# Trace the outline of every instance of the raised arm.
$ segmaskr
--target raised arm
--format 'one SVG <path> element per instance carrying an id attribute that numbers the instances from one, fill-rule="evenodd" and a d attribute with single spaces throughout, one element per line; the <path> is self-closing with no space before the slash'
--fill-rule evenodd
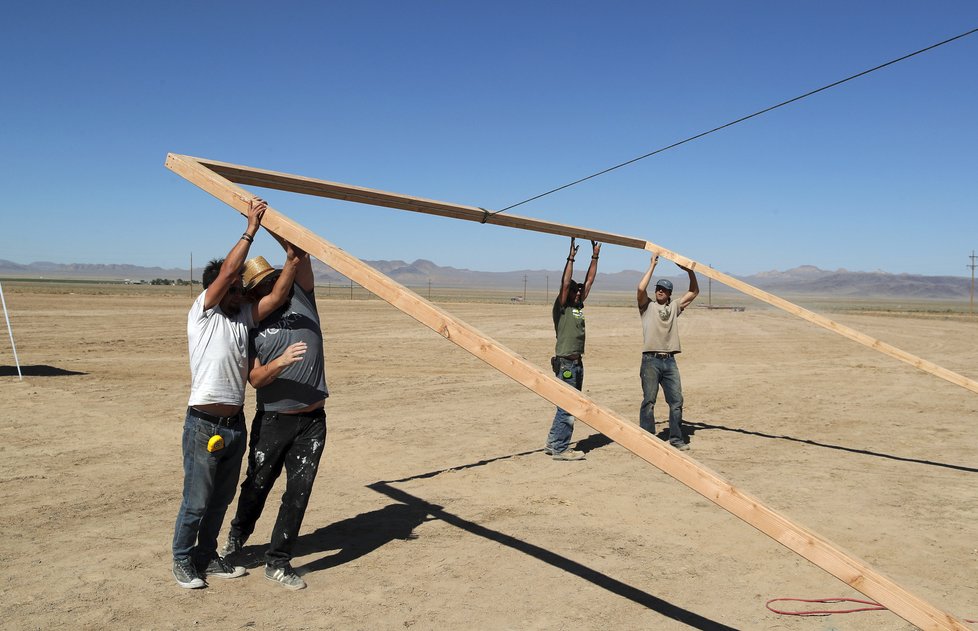
<path id="1" fill-rule="evenodd" d="M 313 292 L 315 284 L 314 276 L 311 264 L 311 257 L 306 253 L 275 234 L 271 233 L 274 238 L 278 241 L 288 255 L 290 247 L 301 253 L 299 265 L 296 272 L 295 281 L 302 289 L 309 293 Z"/>
<path id="2" fill-rule="evenodd" d="M 640 313 L 644 313 L 651 301 L 647 291 L 647 287 L 650 282 L 659 257 L 657 253 L 652 253 L 649 267 L 641 279 L 637 288 L 637 300 Z"/>
<path id="3" fill-rule="evenodd" d="M 561 306 L 566 305 L 570 288 L 570 284 L 573 276 L 573 265 L 574 259 L 578 250 L 579 246 L 575 245 L 575 238 L 571 238 L 570 248 L 564 270 L 562 276 L 560 293 L 559 294 L 559 299 Z"/>
<path id="4" fill-rule="evenodd" d="M 308 345 L 304 342 L 296 342 L 288 347 L 281 355 L 263 366 L 252 352 L 249 357 L 249 383 L 256 389 L 263 387 L 273 382 L 284 369 L 290 365 L 301 361 Z"/>
<path id="5" fill-rule="evenodd" d="M 694 271 L 679 264 L 679 267 L 688 273 L 689 279 L 689 289 L 682 297 L 679 302 L 680 309 L 683 310 L 698 296 L 699 292 L 698 282 Z"/>
<path id="6" fill-rule="evenodd" d="M 255 322 L 259 322 L 285 303 L 289 296 L 302 258 L 308 258 L 307 253 L 290 243 L 286 246 L 287 257 L 283 268 L 270 293 L 252 305 Z"/>
<path id="7" fill-rule="evenodd" d="M 240 271 L 248 254 L 250 246 L 261 224 L 262 219 L 267 208 L 267 202 L 256 197 L 251 200 L 247 221 L 247 228 L 225 258 L 217 277 L 205 290 L 204 309 L 208 310 L 218 305 L 240 275 Z"/>
<path id="8" fill-rule="evenodd" d="M 586 300 L 587 297 L 595 279 L 596 275 L 601 244 L 593 240 L 591 241 L 592 249 L 592 255 L 591 260 L 584 283 L 584 288 L 582 294 L 582 300 Z"/>

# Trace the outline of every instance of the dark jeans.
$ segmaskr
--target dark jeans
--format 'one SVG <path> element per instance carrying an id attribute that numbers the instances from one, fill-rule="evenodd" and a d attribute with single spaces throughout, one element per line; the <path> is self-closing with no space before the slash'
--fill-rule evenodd
<path id="1" fill-rule="evenodd" d="M 217 538 L 229 505 L 233 499 L 239 476 L 242 458 L 246 449 L 247 432 L 243 414 L 239 414 L 231 427 L 218 426 L 211 422 L 195 417 L 188 409 L 182 439 L 184 476 L 183 496 L 176 522 L 172 548 L 174 558 L 193 558 L 199 561 L 207 561 L 217 553 Z M 224 448 L 214 452 L 208 452 L 207 443 L 214 434 L 220 434 L 224 441 Z"/>
<path id="2" fill-rule="evenodd" d="M 681 427 L 683 403 L 683 397 L 679 370 L 674 356 L 658 357 L 650 353 L 643 353 L 640 375 L 643 392 L 643 400 L 640 410 L 640 427 L 654 435 L 655 429 L 654 408 L 660 383 L 669 409 L 669 443 L 680 444 L 685 442 Z"/>
<path id="3" fill-rule="evenodd" d="M 568 449 L 572 437 L 574 425 L 574 416 L 558 406 L 548 436 L 546 446 L 556 453 L 560 453 Z M 555 374 L 558 378 L 580 391 L 583 384 L 584 370 L 583 363 L 580 359 L 574 360 L 558 357 L 557 370 Z"/>
<path id="4" fill-rule="evenodd" d="M 286 486 L 266 557 L 267 566 L 282 567 L 289 563 L 307 506 L 326 440 L 326 418 L 323 409 L 306 414 L 292 415 L 258 411 L 253 421 L 246 478 L 242 484 L 236 514 L 231 523 L 230 535 L 245 539 L 251 535 L 262 512 L 268 495 L 284 466 L 286 471 Z"/>

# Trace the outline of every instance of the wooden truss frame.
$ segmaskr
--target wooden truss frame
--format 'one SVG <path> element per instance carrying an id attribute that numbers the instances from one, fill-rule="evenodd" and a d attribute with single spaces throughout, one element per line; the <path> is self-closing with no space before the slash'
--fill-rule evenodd
<path id="1" fill-rule="evenodd" d="M 264 228 L 294 243 L 345 276 L 555 405 L 562 407 L 583 422 L 770 537 L 923 630 L 968 630 L 961 620 L 923 600 L 817 534 L 796 523 L 730 483 L 711 470 L 600 405 L 511 350 L 270 207 L 263 218 Z M 245 215 L 254 196 L 234 183 L 270 188 L 579 238 L 648 250 L 828 329 L 978 393 L 978 383 L 853 330 L 645 240 L 507 214 L 493 215 L 482 209 L 400 195 L 370 189 L 169 153 L 166 167 Z"/>

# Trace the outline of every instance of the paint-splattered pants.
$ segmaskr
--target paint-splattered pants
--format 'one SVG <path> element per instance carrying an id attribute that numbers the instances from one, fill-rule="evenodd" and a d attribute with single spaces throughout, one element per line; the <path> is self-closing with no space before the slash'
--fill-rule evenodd
<path id="1" fill-rule="evenodd" d="M 259 411 L 253 419 L 246 477 L 242 484 L 236 514 L 231 523 L 230 535 L 245 539 L 251 535 L 273 485 L 284 467 L 286 472 L 286 486 L 266 557 L 266 563 L 273 567 L 281 567 L 289 563 L 314 483 L 326 441 L 326 417 L 324 409 L 309 413 L 293 415 Z"/>

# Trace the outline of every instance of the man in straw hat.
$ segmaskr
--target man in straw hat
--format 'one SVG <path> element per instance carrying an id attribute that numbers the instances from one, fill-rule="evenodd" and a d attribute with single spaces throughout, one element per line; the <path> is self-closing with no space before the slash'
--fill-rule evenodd
<path id="1" fill-rule="evenodd" d="M 637 289 L 637 300 L 643 328 L 644 345 L 640 374 L 643 392 L 643 400 L 640 410 L 640 427 L 650 433 L 655 434 L 655 421 L 653 412 L 660 383 L 669 409 L 669 443 L 683 452 L 690 449 L 681 429 L 683 397 L 679 370 L 675 357 L 681 350 L 677 320 L 680 315 L 698 295 L 699 289 L 695 273 L 687 267 L 679 266 L 689 275 L 689 288 L 678 301 L 672 301 L 673 283 L 667 279 L 659 279 L 655 284 L 654 301 L 646 292 L 658 260 L 658 254 L 653 254 L 648 269 L 641 279 Z"/>
<path id="2" fill-rule="evenodd" d="M 253 532 L 272 487 L 284 467 L 286 474 L 286 486 L 265 556 L 264 576 L 290 590 L 302 589 L 307 585 L 291 566 L 290 562 L 324 449 L 326 437 L 325 401 L 328 396 L 325 375 L 322 331 L 314 293 L 314 280 L 310 259 L 306 256 L 298 266 L 289 301 L 263 320 L 251 335 L 249 354 L 249 382 L 256 388 L 257 410 L 253 421 L 247 471 L 223 553 L 232 560 Z M 244 287 L 258 299 L 270 291 L 277 272 L 260 256 L 245 262 Z"/>
<path id="3" fill-rule="evenodd" d="M 285 301 L 296 272 L 300 251 L 287 244 L 288 261 L 278 283 L 259 302 L 245 303 L 241 275 L 241 268 L 267 208 L 265 201 L 256 198 L 251 200 L 246 229 L 225 259 L 212 260 L 201 275 L 204 289 L 189 311 L 187 324 L 191 374 L 191 387 L 182 440 L 184 473 L 183 495 L 175 526 L 172 548 L 174 577 L 181 587 L 192 589 L 206 587 L 205 578 L 237 578 L 245 573 L 243 568 L 230 566 L 217 553 L 217 539 L 226 511 L 234 495 L 245 447 L 246 431 L 242 410 L 247 363 L 248 331 Z"/>

